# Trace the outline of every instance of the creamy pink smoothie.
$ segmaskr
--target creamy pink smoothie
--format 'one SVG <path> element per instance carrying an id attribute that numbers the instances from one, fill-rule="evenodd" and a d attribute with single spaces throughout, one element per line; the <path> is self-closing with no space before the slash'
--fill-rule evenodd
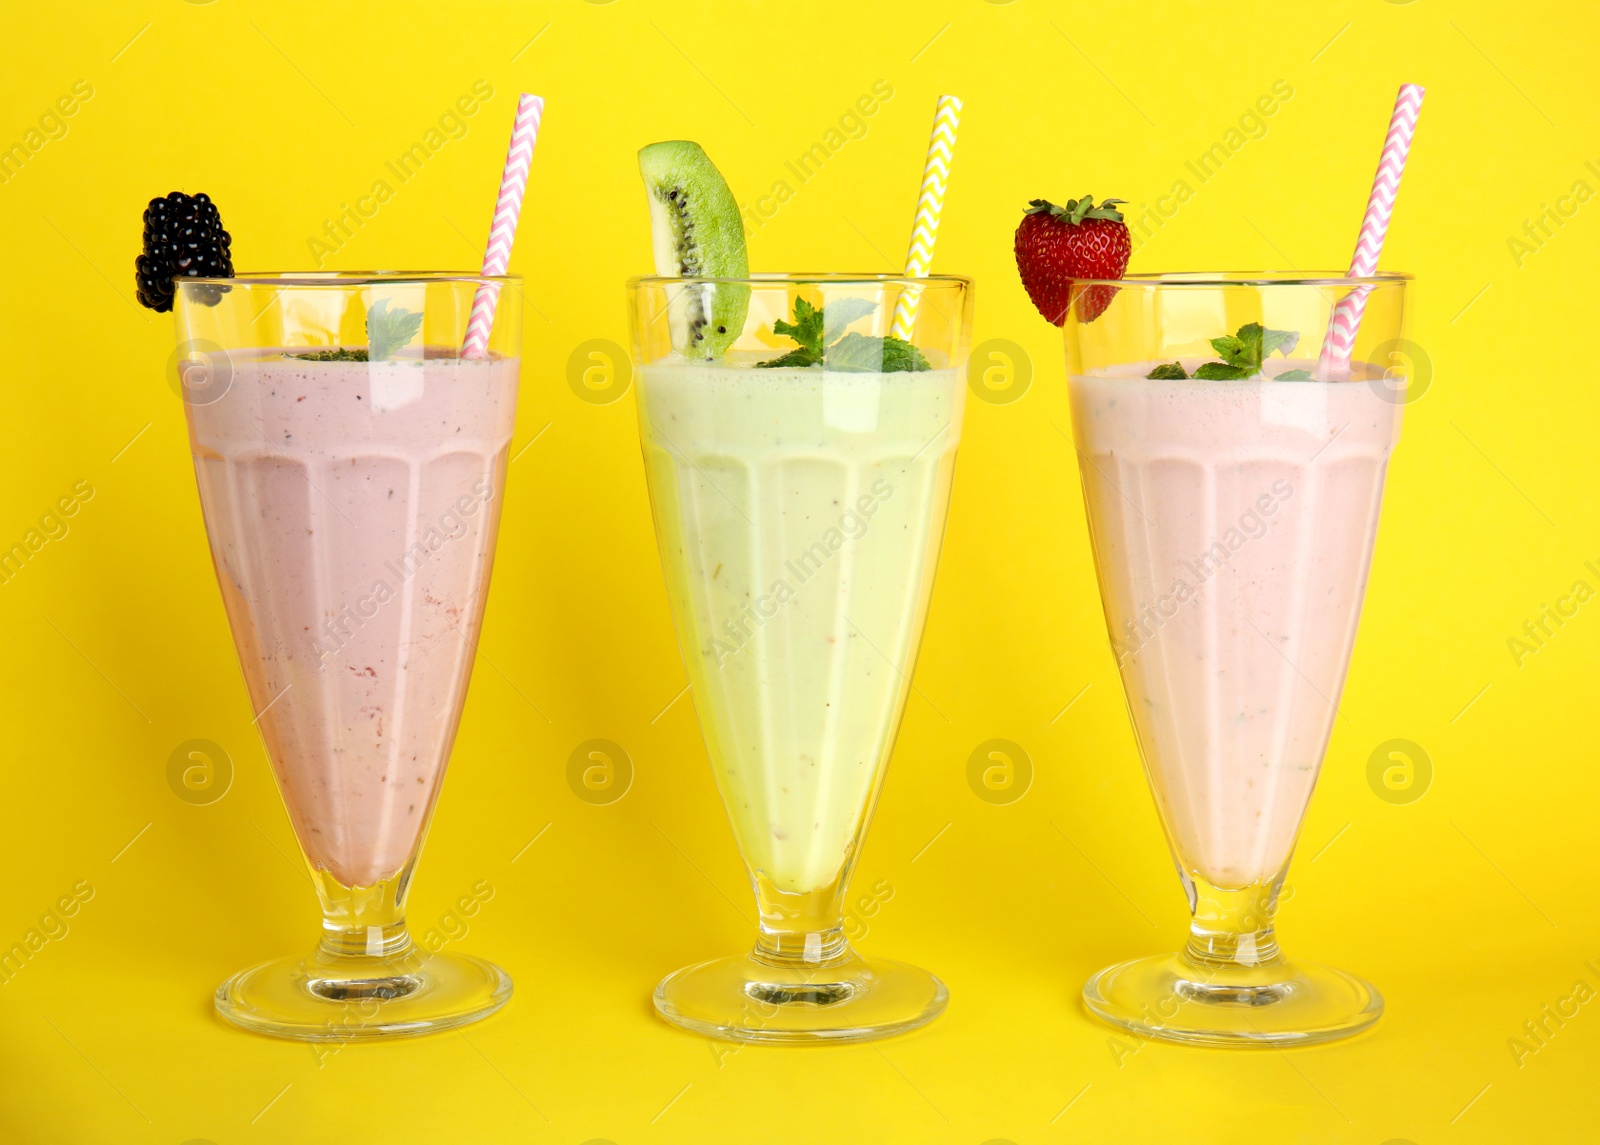
<path id="1" fill-rule="evenodd" d="M 518 361 L 430 357 L 424 362 L 312 362 L 269 353 L 236 361 L 231 384 L 219 401 L 190 407 L 191 445 L 214 560 L 252 702 L 295 830 L 309 860 L 347 886 L 370 886 L 399 873 L 416 850 L 440 788 L 462 709 L 487 591 L 516 402 Z"/>
<path id="2" fill-rule="evenodd" d="M 1069 384 L 1075 435 L 1104 605 L 1137 736 L 1172 847 L 1184 869 L 1222 888 L 1239 888 L 1272 880 L 1287 863 L 1331 733 L 1360 613 L 1388 458 L 1399 433 L 1401 407 L 1360 382 L 1146 380 L 1141 367 L 1124 377 L 1072 377 Z M 1288 361 L 1280 367 L 1315 369 L 1315 362 Z"/>

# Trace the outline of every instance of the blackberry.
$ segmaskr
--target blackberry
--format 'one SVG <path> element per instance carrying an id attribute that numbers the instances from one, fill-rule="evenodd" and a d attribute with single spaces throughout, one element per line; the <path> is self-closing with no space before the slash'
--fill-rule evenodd
<path id="1" fill-rule="evenodd" d="M 162 198 L 152 199 L 144 213 L 143 252 L 136 260 L 137 296 L 140 304 L 159 312 L 172 310 L 175 277 L 230 277 L 234 273 L 230 256 L 231 235 L 224 229 L 216 206 L 204 192 L 191 196 L 175 191 Z M 199 300 L 214 307 L 228 287 L 201 287 Z"/>

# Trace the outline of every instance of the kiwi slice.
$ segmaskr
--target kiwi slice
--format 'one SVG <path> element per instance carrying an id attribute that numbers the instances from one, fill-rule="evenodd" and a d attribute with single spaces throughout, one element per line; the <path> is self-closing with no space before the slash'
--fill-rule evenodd
<path id="1" fill-rule="evenodd" d="M 741 217 L 733 196 L 719 171 L 699 145 L 689 141 L 669 141 L 650 144 L 639 151 L 639 165 L 649 198 L 656 274 L 663 276 L 747 279 L 748 263 Z M 749 305 L 748 286 L 708 283 L 690 285 L 674 297 L 668 315 L 674 349 L 689 358 L 718 359 L 741 334 Z"/>

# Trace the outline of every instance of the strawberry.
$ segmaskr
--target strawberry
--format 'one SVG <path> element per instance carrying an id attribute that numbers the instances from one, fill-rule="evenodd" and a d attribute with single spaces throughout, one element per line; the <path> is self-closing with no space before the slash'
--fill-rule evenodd
<path id="1" fill-rule="evenodd" d="M 1032 200 L 1015 234 L 1014 249 L 1021 281 L 1039 312 L 1056 326 L 1063 325 L 1068 307 L 1076 299 L 1080 322 L 1093 321 L 1107 308 L 1117 288 L 1101 285 L 1074 290 L 1074 279 L 1116 279 L 1124 275 L 1132 249 L 1128 229 L 1115 205 L 1126 201 L 1108 198 L 1096 206 L 1091 195 L 1059 207 L 1043 199 Z"/>

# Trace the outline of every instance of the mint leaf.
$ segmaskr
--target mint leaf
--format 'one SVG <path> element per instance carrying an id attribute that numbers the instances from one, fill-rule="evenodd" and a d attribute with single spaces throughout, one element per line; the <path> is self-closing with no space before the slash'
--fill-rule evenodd
<path id="1" fill-rule="evenodd" d="M 1285 331 L 1266 329 L 1264 332 L 1263 359 L 1276 351 L 1286 357 L 1292 353 L 1298 344 L 1299 338 L 1299 331 Z"/>
<path id="2" fill-rule="evenodd" d="M 1240 343 L 1242 350 L 1236 359 L 1230 359 L 1230 363 L 1235 365 L 1259 367 L 1263 357 L 1264 328 L 1259 323 L 1249 323 L 1240 327 L 1236 335 L 1236 340 Z"/>
<path id="3" fill-rule="evenodd" d="M 1310 381 L 1314 380 L 1310 372 L 1304 369 L 1292 369 L 1276 375 L 1275 380 L 1282 381 Z"/>
<path id="4" fill-rule="evenodd" d="M 389 299 L 381 299 L 372 306 L 368 313 L 366 323 L 369 346 L 369 357 L 371 361 L 385 361 L 412 340 L 421 328 L 423 316 L 420 312 L 411 312 L 403 309 L 389 310 Z"/>
<path id="5" fill-rule="evenodd" d="M 1225 335 L 1218 338 L 1214 338 L 1209 340 L 1212 347 L 1225 362 L 1231 365 L 1245 365 L 1249 363 L 1249 358 L 1244 341 L 1239 337 L 1231 335 Z M 1242 328 L 1241 333 L 1247 328 Z"/>
<path id="6" fill-rule="evenodd" d="M 1169 380 L 1186 379 L 1190 376 L 1185 370 L 1181 363 L 1175 361 L 1169 364 L 1160 364 L 1144 377 L 1154 380 Z"/>
<path id="7" fill-rule="evenodd" d="M 927 371 L 932 368 L 925 356 L 912 344 L 892 336 L 884 338 L 883 368 L 885 372 L 918 372 Z"/>
<path id="8" fill-rule="evenodd" d="M 795 349 L 777 358 L 758 363 L 756 368 L 808 367 L 815 364 L 818 359 L 807 349 Z"/>
<path id="9" fill-rule="evenodd" d="M 368 351 L 364 349 L 348 349 L 340 348 L 318 351 L 305 354 L 293 354 L 289 356 L 298 360 L 325 362 L 368 362 Z"/>
<path id="10" fill-rule="evenodd" d="M 828 349 L 824 361 L 824 369 L 835 372 L 914 372 L 927 370 L 931 368 L 924 356 L 911 344 L 895 337 L 876 337 L 850 332 Z"/>
<path id="11" fill-rule="evenodd" d="M 823 338 L 824 342 L 831 344 L 845 333 L 846 328 L 852 323 L 874 312 L 877 308 L 877 303 L 865 299 L 855 298 L 840 298 L 826 305 Z"/>
<path id="12" fill-rule="evenodd" d="M 1253 376 L 1258 370 L 1247 366 L 1236 366 L 1218 362 L 1201 364 L 1192 376 L 1197 379 L 1206 380 L 1241 380 Z"/>
<path id="13" fill-rule="evenodd" d="M 828 349 L 824 361 L 824 369 L 836 372 L 879 372 L 885 369 L 884 363 L 885 351 L 884 339 L 862 335 L 858 333 L 848 333 Z"/>

